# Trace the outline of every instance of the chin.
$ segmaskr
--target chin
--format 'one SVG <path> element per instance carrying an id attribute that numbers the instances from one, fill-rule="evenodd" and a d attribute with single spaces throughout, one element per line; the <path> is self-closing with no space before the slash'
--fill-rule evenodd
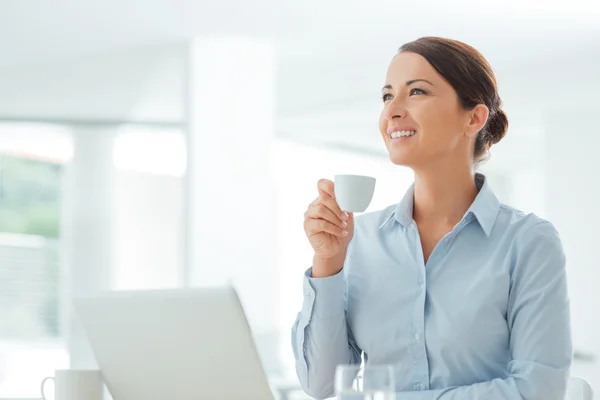
<path id="1" fill-rule="evenodd" d="M 394 158 L 390 157 L 390 160 L 394 165 L 407 167 L 412 168 L 414 164 L 409 161 L 404 159 Z"/>
<path id="2" fill-rule="evenodd" d="M 405 154 L 404 152 L 392 151 L 388 151 L 390 161 L 394 164 L 400 166 L 412 167 L 417 161 L 413 154 Z"/>

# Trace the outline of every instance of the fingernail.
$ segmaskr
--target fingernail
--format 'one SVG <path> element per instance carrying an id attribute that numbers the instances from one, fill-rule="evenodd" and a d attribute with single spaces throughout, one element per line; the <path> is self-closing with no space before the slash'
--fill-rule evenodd
<path id="1" fill-rule="evenodd" d="M 347 226 L 347 223 L 344 221 L 342 221 L 342 226 L 345 227 Z"/>
<path id="2" fill-rule="evenodd" d="M 347 236 L 348 235 L 348 231 L 344 230 L 342 233 L 343 236 Z"/>
<path id="3" fill-rule="evenodd" d="M 342 218 L 345 220 L 347 220 L 349 216 L 347 216 L 349 215 L 345 212 L 342 213 Z"/>

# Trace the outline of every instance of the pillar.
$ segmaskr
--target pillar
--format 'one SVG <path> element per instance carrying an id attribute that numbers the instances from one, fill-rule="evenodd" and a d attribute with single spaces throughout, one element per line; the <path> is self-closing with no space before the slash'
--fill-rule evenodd
<path id="1" fill-rule="evenodd" d="M 63 317 L 71 368 L 97 368 L 96 362 L 81 325 L 77 319 L 71 306 L 74 297 L 112 288 L 113 248 L 114 233 L 113 228 L 114 211 L 113 180 L 114 176 L 113 153 L 114 127 L 89 127 L 77 126 L 72 129 L 73 147 L 73 159 L 65 167 L 62 198 L 61 223 L 62 258 L 61 263 L 62 272 L 65 279 L 63 289 L 65 305 L 62 309 L 68 311 Z"/>
<path id="2" fill-rule="evenodd" d="M 276 302 L 276 284 L 275 251 L 273 229 L 273 191 L 270 173 L 271 163 L 270 153 L 274 126 L 274 48 L 270 42 L 243 38 L 198 38 L 190 41 L 188 57 L 186 108 L 188 153 L 186 206 L 187 210 L 187 263 L 188 281 L 192 286 L 233 284 L 238 291 L 252 326 L 259 331 L 272 329 L 274 323 Z"/>

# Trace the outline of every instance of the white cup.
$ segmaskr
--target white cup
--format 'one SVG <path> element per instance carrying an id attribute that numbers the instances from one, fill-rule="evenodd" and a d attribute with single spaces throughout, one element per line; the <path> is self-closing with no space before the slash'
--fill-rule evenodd
<path id="1" fill-rule="evenodd" d="M 372 199 L 375 187 L 376 179 L 372 177 L 359 175 L 335 175 L 334 186 L 334 191 L 336 200 L 342 211 L 349 212 L 363 212 L 367 209 Z"/>
<path id="2" fill-rule="evenodd" d="M 41 392 L 43 400 L 49 400 L 45 393 L 45 385 L 50 380 L 54 381 L 55 391 L 54 400 L 102 400 L 103 396 L 103 384 L 101 374 L 99 370 L 82 370 L 69 369 L 65 370 L 55 370 L 55 377 L 48 377 L 41 381 Z"/>

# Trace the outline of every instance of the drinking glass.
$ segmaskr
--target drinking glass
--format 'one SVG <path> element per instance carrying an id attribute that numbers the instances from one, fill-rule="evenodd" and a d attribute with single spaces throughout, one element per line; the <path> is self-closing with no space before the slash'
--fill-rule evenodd
<path id="1" fill-rule="evenodd" d="M 338 400 L 395 400 L 395 390 L 394 371 L 392 365 L 368 365 L 364 366 L 358 365 L 340 365 L 336 368 L 335 379 L 335 391 Z"/>

